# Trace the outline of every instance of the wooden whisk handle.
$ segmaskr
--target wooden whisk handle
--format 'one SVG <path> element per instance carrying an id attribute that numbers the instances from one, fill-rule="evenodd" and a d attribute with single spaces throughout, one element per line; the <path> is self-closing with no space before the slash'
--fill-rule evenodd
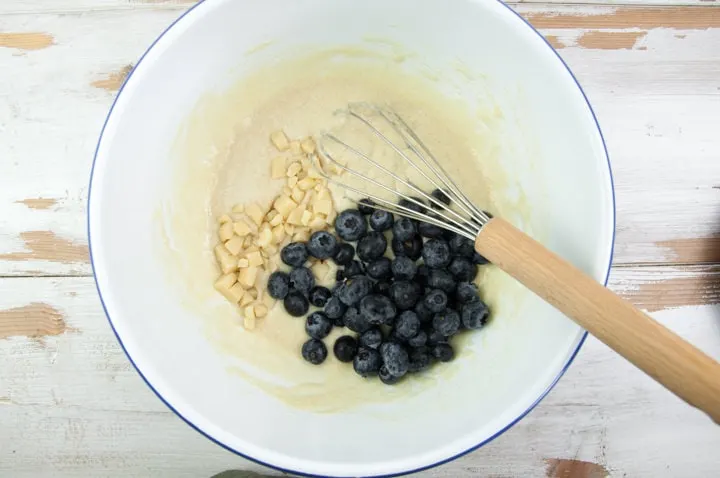
<path id="1" fill-rule="evenodd" d="M 505 221 L 495 218 L 483 227 L 476 240 L 475 247 L 478 252 L 559 310 L 686 402 L 707 413 L 715 422 L 720 424 L 720 364 L 701 351 L 612 292 L 572 265 Z"/>

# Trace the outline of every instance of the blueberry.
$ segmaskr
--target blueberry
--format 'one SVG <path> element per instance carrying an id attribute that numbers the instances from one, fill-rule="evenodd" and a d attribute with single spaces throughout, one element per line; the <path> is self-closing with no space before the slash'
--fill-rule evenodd
<path id="1" fill-rule="evenodd" d="M 383 335 L 381 330 L 377 327 L 372 327 L 361 334 L 358 339 L 361 346 L 372 349 L 378 349 L 383 341 Z"/>
<path id="2" fill-rule="evenodd" d="M 305 328 L 306 333 L 311 337 L 317 339 L 322 339 L 329 335 L 334 325 L 325 313 L 317 311 L 310 314 L 306 319 Z"/>
<path id="3" fill-rule="evenodd" d="M 387 325 L 391 325 L 397 313 L 396 307 L 388 297 L 376 294 L 372 294 L 363 298 L 360 302 L 360 313 L 373 325 L 379 325 L 383 324 Z"/>
<path id="4" fill-rule="evenodd" d="M 426 210 L 425 203 L 420 198 L 416 197 L 412 197 L 411 200 L 402 198 L 398 203 L 399 206 L 406 208 L 418 213 L 424 213 Z"/>
<path id="5" fill-rule="evenodd" d="M 367 215 L 372 214 L 375 210 L 374 206 L 377 204 L 374 201 L 368 198 L 363 198 L 358 203 L 358 209 L 362 214 Z"/>
<path id="6" fill-rule="evenodd" d="M 470 259 L 475 252 L 474 246 L 474 242 L 465 237 L 458 234 L 453 234 L 449 240 L 449 244 L 450 250 L 453 255 L 458 256 L 464 257 Z"/>
<path id="7" fill-rule="evenodd" d="M 448 268 L 449 272 L 459 281 L 465 282 L 474 280 L 477 274 L 477 266 L 471 260 L 461 256 L 453 258 Z"/>
<path id="8" fill-rule="evenodd" d="M 337 296 L 332 296 L 327 302 L 324 308 L 324 312 L 330 319 L 337 320 L 343 317 L 348 307 L 343 303 L 340 300 Z"/>
<path id="9" fill-rule="evenodd" d="M 359 311 L 357 307 L 349 307 L 343 317 L 343 321 L 346 327 L 352 331 L 361 334 L 365 332 L 371 328 L 371 325 L 366 316 Z"/>
<path id="10" fill-rule="evenodd" d="M 379 280 L 382 279 L 389 279 L 391 275 L 391 263 L 390 258 L 382 257 L 371 262 L 367 266 L 367 273 L 371 278 Z"/>
<path id="11" fill-rule="evenodd" d="M 268 279 L 267 291 L 272 298 L 281 300 L 285 298 L 289 292 L 290 286 L 290 278 L 288 274 L 280 271 L 277 271 L 272 273 Z"/>
<path id="12" fill-rule="evenodd" d="M 314 286 L 310 291 L 309 296 L 309 300 L 311 304 L 317 307 L 324 307 L 331 296 L 330 290 L 325 287 L 321 286 Z"/>
<path id="13" fill-rule="evenodd" d="M 463 326 L 468 329 L 478 329 L 484 326 L 488 319 L 489 313 L 489 309 L 485 303 L 479 300 L 465 304 L 462 308 L 461 315 Z"/>
<path id="14" fill-rule="evenodd" d="M 428 238 L 439 238 L 443 237 L 444 229 L 436 225 L 425 222 L 420 222 L 418 226 L 418 231 L 421 236 Z"/>
<path id="15" fill-rule="evenodd" d="M 424 302 L 419 300 L 414 309 L 414 310 L 422 324 L 426 324 L 432 322 L 433 316 L 434 318 L 434 313 L 428 309 Z"/>
<path id="16" fill-rule="evenodd" d="M 432 355 L 437 359 L 443 362 L 448 362 L 454 359 L 454 351 L 451 345 L 447 343 L 440 343 L 435 345 L 432 349 Z"/>
<path id="17" fill-rule="evenodd" d="M 412 347 L 421 347 L 426 345 L 428 337 L 426 332 L 423 330 L 419 330 L 419 332 L 413 337 L 407 340 L 408 345 Z"/>
<path id="18" fill-rule="evenodd" d="M 390 287 L 390 296 L 398 308 L 402 310 L 411 308 L 416 304 L 421 295 L 420 287 L 417 283 L 405 281 L 397 281 Z"/>
<path id="19" fill-rule="evenodd" d="M 415 221 L 405 217 L 402 217 L 395 221 L 392 228 L 393 234 L 393 238 L 401 242 L 407 241 L 411 239 L 417 235 Z"/>
<path id="20" fill-rule="evenodd" d="M 353 360 L 353 367 L 356 373 L 364 377 L 377 373 L 382 365 L 382 360 L 378 351 L 364 347 L 360 347 L 356 355 Z"/>
<path id="21" fill-rule="evenodd" d="M 423 243 L 422 238 L 418 236 L 416 236 L 406 241 L 400 241 L 396 238 L 393 238 L 391 243 L 393 252 L 394 252 L 395 256 L 404 256 L 414 260 L 421 258 Z"/>
<path id="22" fill-rule="evenodd" d="M 424 286 L 428 286 L 428 278 L 430 273 L 430 269 L 426 265 L 422 264 L 417 267 L 417 271 L 415 275 L 415 281 L 419 283 Z"/>
<path id="23" fill-rule="evenodd" d="M 417 266 L 413 260 L 405 256 L 400 256 L 395 258 L 392 262 L 391 267 L 393 277 L 397 280 L 410 280 L 414 278 L 417 272 Z"/>
<path id="24" fill-rule="evenodd" d="M 306 246 L 310 255 L 310 256 L 323 260 L 333 257 L 337 250 L 338 246 L 338 242 L 334 235 L 331 234 L 326 231 L 316 231 L 311 236 Z"/>
<path id="25" fill-rule="evenodd" d="M 295 291 L 290 291 L 284 300 L 284 307 L 287 312 L 291 315 L 297 317 L 305 315 L 308 311 L 309 307 L 309 303 L 307 299 L 301 292 Z"/>
<path id="26" fill-rule="evenodd" d="M 447 343 L 447 338 L 443 334 L 436 330 L 433 330 L 428 333 L 427 338 L 427 346 L 434 346 L 440 343 Z"/>
<path id="27" fill-rule="evenodd" d="M 440 202 L 446 205 L 450 205 L 451 200 L 449 196 L 443 190 L 439 189 L 436 189 L 431 192 L 431 196 L 438 200 Z M 432 207 L 437 208 L 441 208 L 434 203 L 433 202 Z"/>
<path id="28" fill-rule="evenodd" d="M 336 281 L 339 283 L 345 280 L 345 274 L 343 269 L 338 269 L 336 272 Z"/>
<path id="29" fill-rule="evenodd" d="M 302 349 L 302 355 L 305 360 L 312 364 L 317 365 L 323 363 L 327 356 L 327 349 L 323 342 L 319 340 L 315 339 L 310 339 L 303 344 Z"/>
<path id="30" fill-rule="evenodd" d="M 338 236 L 344 240 L 352 242 L 356 241 L 366 233 L 367 229 L 367 223 L 365 218 L 360 211 L 353 209 L 349 209 L 339 213 L 335 220 L 334 226 Z"/>
<path id="31" fill-rule="evenodd" d="M 477 287 L 474 283 L 468 282 L 458 282 L 457 287 L 455 295 L 456 299 L 459 304 L 464 304 L 472 302 L 479 300 L 479 292 Z"/>
<path id="32" fill-rule="evenodd" d="M 369 221 L 369 225 L 373 230 L 381 232 L 386 231 L 392 228 L 394 223 L 394 217 L 392 213 L 382 210 L 374 210 L 370 216 Z"/>
<path id="33" fill-rule="evenodd" d="M 431 288 L 436 289 L 440 289 L 449 294 L 455 290 L 457 283 L 453 276 L 448 272 L 441 269 L 434 269 L 429 272 L 427 285 Z"/>
<path id="34" fill-rule="evenodd" d="M 473 263 L 479 265 L 484 265 L 489 263 L 489 260 L 487 259 L 483 256 L 476 252 L 474 252 L 472 259 Z"/>
<path id="35" fill-rule="evenodd" d="M 448 303 L 448 299 L 446 293 L 439 289 L 433 289 L 427 293 L 423 301 L 428 310 L 434 313 L 439 313 L 446 309 Z"/>
<path id="36" fill-rule="evenodd" d="M 460 327 L 461 321 L 460 316 L 454 309 L 446 309 L 445 311 L 435 314 L 433 321 L 433 328 L 444 336 L 449 337 L 457 333 Z"/>
<path id="37" fill-rule="evenodd" d="M 290 288 L 302 293 L 306 298 L 315 284 L 315 280 L 312 271 L 305 267 L 297 267 L 290 272 L 289 279 Z"/>
<path id="38" fill-rule="evenodd" d="M 390 374 L 397 377 L 401 377 L 407 373 L 409 366 L 409 357 L 408 353 L 402 345 L 390 342 L 382 345 L 380 349 L 381 356 L 385 366 Z"/>
<path id="39" fill-rule="evenodd" d="M 379 258 L 383 256 L 387 247 L 387 241 L 384 235 L 380 232 L 372 231 L 360 239 L 357 245 L 357 252 L 358 256 L 362 261 L 367 262 Z"/>
<path id="40" fill-rule="evenodd" d="M 349 306 L 352 305 L 356 305 L 364 297 L 368 295 L 372 291 L 373 283 L 368 277 L 360 275 L 349 279 L 338 289 L 338 296 L 343 303 Z"/>
<path id="41" fill-rule="evenodd" d="M 394 330 L 397 337 L 402 340 L 406 341 L 416 336 L 420 329 L 420 321 L 416 313 L 407 309 L 399 315 L 395 323 Z"/>
<path id="42" fill-rule="evenodd" d="M 408 371 L 412 373 L 416 373 L 429 368 L 432 362 L 429 352 L 424 347 L 412 350 L 409 355 L 409 367 Z"/>
<path id="43" fill-rule="evenodd" d="M 348 279 L 364 274 L 365 270 L 361 263 L 357 260 L 353 260 L 344 268 L 343 273 L 343 279 L 340 280 Z"/>
<path id="44" fill-rule="evenodd" d="M 391 286 L 390 282 L 384 281 L 379 281 L 374 285 L 373 289 L 373 293 L 376 294 L 384 295 L 388 295 Z"/>
<path id="45" fill-rule="evenodd" d="M 378 372 L 378 377 L 383 384 L 389 385 L 393 385 L 399 382 L 402 377 L 395 376 L 390 373 L 387 367 L 383 365 Z"/>
<path id="46" fill-rule="evenodd" d="M 352 362 L 358 350 L 358 344 L 355 338 L 346 335 L 336 339 L 333 349 L 334 354 L 339 361 L 347 363 Z"/>
<path id="47" fill-rule="evenodd" d="M 301 267 L 307 260 L 309 255 L 305 244 L 300 242 L 293 242 L 284 247 L 281 251 L 281 260 L 286 264 L 293 267 Z"/>
<path id="48" fill-rule="evenodd" d="M 338 265 L 345 266 L 350 263 L 353 259 L 355 255 L 355 249 L 351 244 L 343 243 L 338 246 L 333 257 L 334 262 Z"/>
<path id="49" fill-rule="evenodd" d="M 447 242 L 441 239 L 429 239 L 424 245 L 422 252 L 422 256 L 426 265 L 431 268 L 439 269 L 447 267 L 451 259 L 451 253 Z"/>

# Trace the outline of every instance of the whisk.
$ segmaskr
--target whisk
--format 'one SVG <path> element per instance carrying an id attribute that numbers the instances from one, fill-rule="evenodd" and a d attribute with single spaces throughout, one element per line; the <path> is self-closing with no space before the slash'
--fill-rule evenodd
<path id="1" fill-rule="evenodd" d="M 688 403 L 708 414 L 716 423 L 720 423 L 720 364 L 681 338 L 503 219 L 495 218 L 472 203 L 445 171 L 441 163 L 399 114 L 384 106 L 363 103 L 350 105 L 344 112 L 350 120 L 355 121 L 382 146 L 387 148 L 410 171 L 444 193 L 444 198 L 428 193 L 391 167 L 332 133 L 323 134 L 318 140 L 318 155 L 327 165 L 332 164 L 344 172 L 342 176 L 329 176 L 320 163 L 318 169 L 327 180 L 349 191 L 373 200 L 376 208 L 444 228 L 474 241 L 476 251 L 542 298 Z M 346 164 L 330 150 L 336 146 L 356 159 Z M 371 174 L 347 165 L 358 161 L 370 168 Z M 344 181 L 341 177 L 353 177 L 360 180 L 361 188 Z M 368 193 L 371 189 L 380 193 Z M 387 193 L 390 199 L 380 194 Z"/>

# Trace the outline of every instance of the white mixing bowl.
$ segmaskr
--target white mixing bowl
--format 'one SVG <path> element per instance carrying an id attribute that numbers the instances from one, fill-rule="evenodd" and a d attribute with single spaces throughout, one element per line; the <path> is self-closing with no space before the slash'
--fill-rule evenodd
<path id="1" fill-rule="evenodd" d="M 489 442 L 522 418 L 546 395 L 572 361 L 586 333 L 549 306 L 527 293 L 510 308 L 513 314 L 498 314 L 479 340 L 472 342 L 473 353 L 455 360 L 453 373 L 418 395 L 384 404 L 320 414 L 291 408 L 227 371 L 228 357 L 209 344 L 200 321 L 180 303 L 168 284 L 166 272 L 154 249 L 155 212 L 167 188 L 163 187 L 173 167 L 171 148 L 181 123 L 204 93 L 253 71 L 256 59 L 299 44 L 322 47 L 367 45 L 368 38 L 382 38 L 416 55 L 428 71 L 458 64 L 481 74 L 483 89 L 516 121 L 516 130 L 507 131 L 513 151 L 503 152 L 503 166 L 527 197 L 531 212 L 528 225 L 546 245 L 604 283 L 611 263 L 614 228 L 614 204 L 611 172 L 602 137 L 591 108 L 568 68 L 538 33 L 508 7 L 496 0 L 243 0 L 207 0 L 198 4 L 167 29 L 138 62 L 112 107 L 98 145 L 91 179 L 88 222 L 92 259 L 98 289 L 108 317 L 130 360 L 156 394 L 187 423 L 220 445 L 257 462 L 296 473 L 338 476 L 373 476 L 414 471 L 440 464 Z M 471 96 L 478 83 L 459 74 L 458 85 Z M 274 46 L 247 59 L 246 52 L 269 41 Z"/>

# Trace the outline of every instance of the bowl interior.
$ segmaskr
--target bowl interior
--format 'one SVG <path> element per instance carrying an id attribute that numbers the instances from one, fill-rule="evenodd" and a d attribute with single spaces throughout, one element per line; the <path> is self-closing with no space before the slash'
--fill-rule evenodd
<path id="1" fill-rule="evenodd" d="M 456 93 L 472 99 L 492 98 L 507 119 L 502 143 L 502 166 L 514 180 L 505 194 L 524 194 L 532 212 L 521 226 L 533 232 L 547 246 L 604 282 L 611 258 L 614 222 L 611 178 L 602 139 L 585 99 L 568 70 L 542 38 L 506 7 L 495 0 L 456 0 L 450 9 L 445 2 L 307 0 L 245 1 L 207 0 L 186 14 L 155 43 L 130 77 L 116 101 L 101 138 L 94 167 L 89 208 L 91 248 L 97 283 L 108 315 L 127 353 L 154 390 L 187 421 L 226 447 L 272 466 L 303 473 L 346 476 L 387 474 L 413 470 L 439 463 L 494 437 L 530 409 L 558 378 L 582 341 L 583 330 L 508 279 L 508 304 L 482 336 L 472 341 L 472 353 L 455 362 L 453 372 L 439 378 L 433 387 L 403 400 L 323 414 L 291 408 L 227 371 L 232 360 L 212 346 L 203 331 L 203 321 L 185 307 L 166 279 L 167 274 L 155 248 L 158 204 L 167 200 L 168 182 L 175 164 L 172 148 L 180 126 L 200 97 L 247 74 L 264 61 L 282 58 L 302 43 L 302 48 L 371 45 L 370 37 L 417 53 L 415 62 L 430 71 L 443 71 L 455 79 Z M 248 57 L 246 51 L 271 41 L 271 47 Z M 472 80 L 467 70 L 479 72 Z"/>

